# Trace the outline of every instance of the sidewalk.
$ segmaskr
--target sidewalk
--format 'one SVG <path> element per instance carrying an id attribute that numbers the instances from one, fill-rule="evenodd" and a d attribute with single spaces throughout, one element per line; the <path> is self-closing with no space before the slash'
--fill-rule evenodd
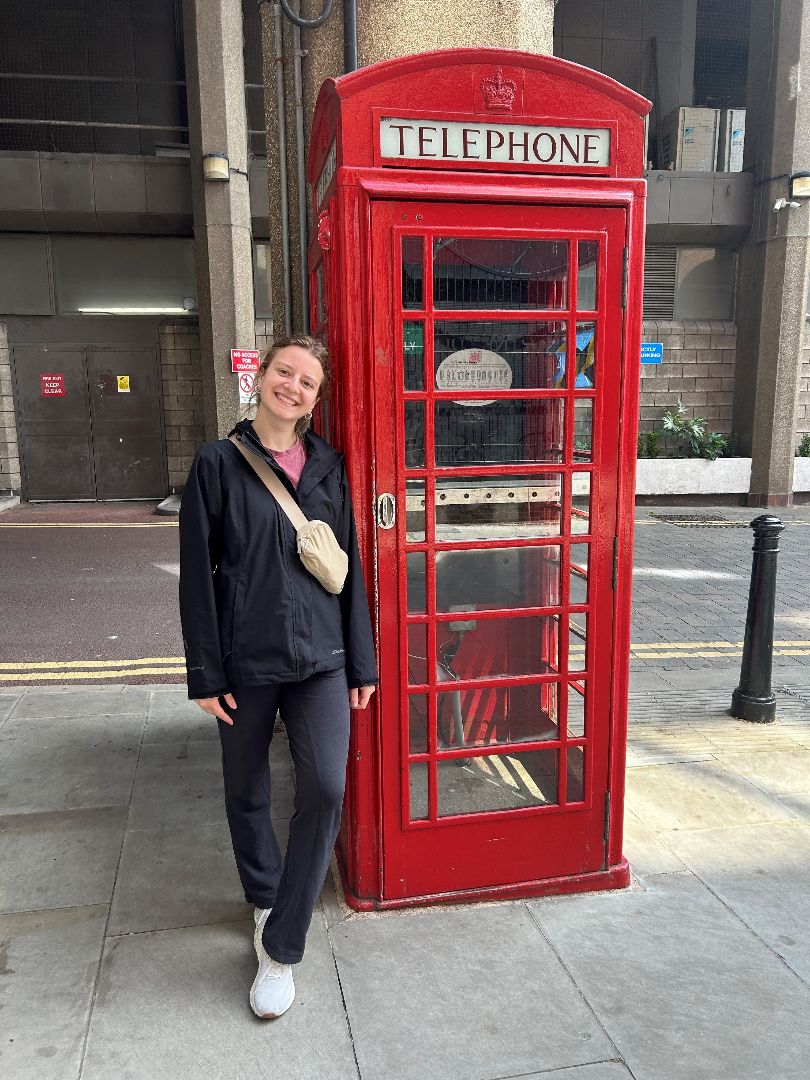
<path id="1" fill-rule="evenodd" d="M 296 968 L 297 1001 L 278 1022 L 259 1022 L 250 1011 L 246 996 L 255 971 L 251 914 L 242 902 L 223 811 L 217 730 L 177 686 L 78 686 L 0 690 L 0 1072 L 5 1080 L 189 1080 L 193 1078 L 338 1080 L 808 1080 L 810 1045 L 810 678 L 804 649 L 786 646 L 774 665 L 780 717 L 773 726 L 748 725 L 724 714 L 739 672 L 739 643 L 750 562 L 750 535 L 672 526 L 637 526 L 637 569 L 729 573 L 695 583 L 653 573 L 640 575 L 633 640 L 645 645 L 632 660 L 625 850 L 634 873 L 630 888 L 619 892 L 363 915 L 349 911 L 329 879 L 313 919 L 305 960 Z M 810 640 L 809 527 L 786 535 L 776 638 Z M 285 738 L 277 734 L 272 751 L 274 799 L 282 844 L 292 809 L 293 782 Z M 699 633 L 687 620 L 700 608 Z"/>
<path id="2" fill-rule="evenodd" d="M 806 1080 L 810 1048 L 810 899 L 810 680 L 804 702 L 789 697 L 773 727 L 752 727 L 722 715 L 729 685 L 696 714 L 683 708 L 692 691 L 685 686 L 651 723 L 646 693 L 633 693 L 625 848 L 635 873 L 631 888 L 620 893 L 432 909 L 368 916 L 348 912 L 328 881 L 297 976 L 298 996 L 291 1013 L 269 1026 L 251 1016 L 246 996 L 254 968 L 249 914 L 241 902 L 224 816 L 215 728 L 173 688 L 79 688 L 2 693 L 0 743 L 0 909 L 2 1032 L 0 1067 L 7 1080 L 31 1078 L 280 1077 L 377 1080 L 474 1079 L 552 1075 L 563 1080 L 696 1080 Z M 275 737 L 273 753 L 275 797 L 282 841 L 291 811 L 292 780 L 284 737 Z"/>

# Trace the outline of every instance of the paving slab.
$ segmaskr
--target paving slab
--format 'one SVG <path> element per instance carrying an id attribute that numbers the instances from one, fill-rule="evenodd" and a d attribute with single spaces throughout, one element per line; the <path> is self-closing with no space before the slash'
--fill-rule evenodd
<path id="1" fill-rule="evenodd" d="M 129 823 L 131 829 L 155 828 L 163 824 L 171 826 L 187 826 L 225 821 L 225 813 L 220 744 L 209 740 L 187 742 L 165 742 L 142 745 L 132 794 Z M 275 738 L 271 750 L 271 808 L 281 818 L 290 817 L 294 786 L 286 749 L 286 740 Z"/>
<path id="2" fill-rule="evenodd" d="M 252 908 L 247 907 L 235 863 L 228 827 L 223 814 L 222 823 L 179 827 L 160 826 L 156 828 L 131 830 L 127 833 L 115 888 L 108 933 L 115 935 L 237 920 L 252 915 Z M 281 851 L 286 850 L 290 821 L 273 821 Z"/>
<path id="3" fill-rule="evenodd" d="M 630 769 L 627 773 L 627 806 L 648 827 L 656 829 L 694 829 L 794 819 L 790 809 L 769 798 L 741 776 L 723 767 L 713 760 L 699 762 L 657 765 Z"/>
<path id="4" fill-rule="evenodd" d="M 626 810 L 624 817 L 624 834 L 623 853 L 630 863 L 633 873 L 643 876 L 683 871 L 686 867 L 683 861 L 654 830 L 647 827 L 635 814 Z"/>
<path id="5" fill-rule="evenodd" d="M 42 718 L 17 716 L 16 709 L 3 728 L 0 746 L 0 815 L 90 807 L 124 805 L 128 803 L 145 716 L 84 715 L 69 717 Z"/>
<path id="6" fill-rule="evenodd" d="M 599 1063 L 528 1074 L 521 1075 L 517 1080 L 633 1080 L 632 1075 L 622 1062 L 611 1062 L 607 1061 Z M 512 1078 L 503 1078 L 503 1080 L 512 1080 Z"/>
<path id="7" fill-rule="evenodd" d="M 529 907 L 613 1041 L 636 1080 L 806 1080 L 810 1051 L 810 989 L 720 901 L 689 873 L 654 877 L 645 889 L 530 902 Z"/>
<path id="8" fill-rule="evenodd" d="M 9 912 L 110 903 L 127 815 L 125 807 L 112 807 L 0 816 L 0 911 Z"/>
<path id="9" fill-rule="evenodd" d="M 249 1009 L 248 994 L 257 966 L 252 944 L 252 920 L 110 939 L 106 947 L 81 1080 L 154 1080 L 159 1077 L 182 1080 L 212 1077 L 242 1080 L 293 1078 L 297 1080 L 359 1080 L 339 987 L 323 921 L 317 916 L 310 929 L 304 961 L 295 967 L 296 1000 L 287 1014 L 275 1021 L 260 1021 Z"/>
<path id="10" fill-rule="evenodd" d="M 727 752 L 718 755 L 718 759 L 722 764 L 743 776 L 758 788 L 770 795 L 787 795 L 801 793 L 810 793 L 810 750 L 793 748 L 789 750 L 779 750 L 741 753 Z"/>
<path id="11" fill-rule="evenodd" d="M 2 1036 L 0 1040 L 0 1073 L 9 1080 L 73 1080 L 79 1076 L 80 1060 L 99 959 L 101 955 L 107 906 L 91 906 L 0 916 L 0 1012 L 2 1016 Z"/>
<path id="12" fill-rule="evenodd" d="M 208 740 L 219 741 L 219 735 L 217 721 L 203 712 L 195 703 L 189 700 L 185 691 L 166 690 L 152 690 L 146 726 L 144 732 L 144 743 Z"/>
<path id="13" fill-rule="evenodd" d="M 810 941 L 806 929 L 810 922 L 810 825 L 794 824 L 765 824 L 670 834 L 669 841 L 684 861 L 747 925 L 797 972 L 810 985 Z"/>
<path id="14" fill-rule="evenodd" d="M 799 820 L 810 825 L 810 794 L 806 793 L 800 793 L 792 795 L 776 797 L 778 802 L 791 809 Z"/>
<path id="15" fill-rule="evenodd" d="M 0 731 L 5 722 L 21 696 L 21 692 L 12 692 L 10 693 L 0 693 Z"/>
<path id="16" fill-rule="evenodd" d="M 364 917 L 339 924 L 330 931 L 362 1080 L 490 1080 L 617 1058 L 617 1053 L 521 903 L 402 912 L 384 918 Z"/>
<path id="17" fill-rule="evenodd" d="M 91 711 L 94 715 L 108 714 L 117 716 L 135 714 L 146 714 L 149 702 L 149 691 L 139 687 L 126 686 L 110 687 L 87 687 L 73 686 L 67 688 L 29 689 L 22 695 L 12 715 L 16 718 L 48 718 L 81 716 Z"/>

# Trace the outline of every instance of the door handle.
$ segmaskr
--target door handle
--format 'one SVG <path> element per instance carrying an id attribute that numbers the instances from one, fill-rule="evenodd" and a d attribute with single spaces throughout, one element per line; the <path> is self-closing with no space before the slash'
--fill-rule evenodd
<path id="1" fill-rule="evenodd" d="M 394 496 L 387 492 L 381 494 L 377 500 L 377 524 L 379 528 L 388 530 L 394 527 L 396 507 Z"/>

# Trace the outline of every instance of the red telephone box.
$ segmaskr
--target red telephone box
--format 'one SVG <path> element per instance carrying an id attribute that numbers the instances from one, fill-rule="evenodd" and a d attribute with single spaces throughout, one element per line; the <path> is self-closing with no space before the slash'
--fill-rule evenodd
<path id="1" fill-rule="evenodd" d="M 369 593 L 374 599 L 381 679 L 372 707 L 354 720 L 339 858 L 347 899 L 358 908 L 618 887 L 629 881 L 621 850 L 644 226 L 644 118 L 649 102 L 601 74 L 555 58 L 486 48 L 426 53 L 379 64 L 325 83 L 317 101 L 309 161 L 317 233 L 310 250 L 312 325 L 329 342 L 336 373 L 329 434 L 348 456 Z"/>

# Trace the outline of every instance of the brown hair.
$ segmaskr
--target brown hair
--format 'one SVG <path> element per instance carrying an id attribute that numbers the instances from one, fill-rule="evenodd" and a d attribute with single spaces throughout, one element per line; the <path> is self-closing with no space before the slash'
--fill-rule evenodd
<path id="1" fill-rule="evenodd" d="M 324 343 L 313 337 L 305 335 L 293 335 L 276 338 L 264 355 L 256 375 L 255 386 L 250 403 L 251 407 L 258 404 L 258 386 L 273 359 L 282 349 L 292 346 L 296 346 L 308 352 L 320 363 L 323 373 L 323 379 L 319 388 L 318 400 L 328 398 L 331 381 L 331 365 L 328 351 Z M 295 424 L 295 435 L 301 439 L 311 424 L 311 419 L 305 416 L 300 418 Z"/>

